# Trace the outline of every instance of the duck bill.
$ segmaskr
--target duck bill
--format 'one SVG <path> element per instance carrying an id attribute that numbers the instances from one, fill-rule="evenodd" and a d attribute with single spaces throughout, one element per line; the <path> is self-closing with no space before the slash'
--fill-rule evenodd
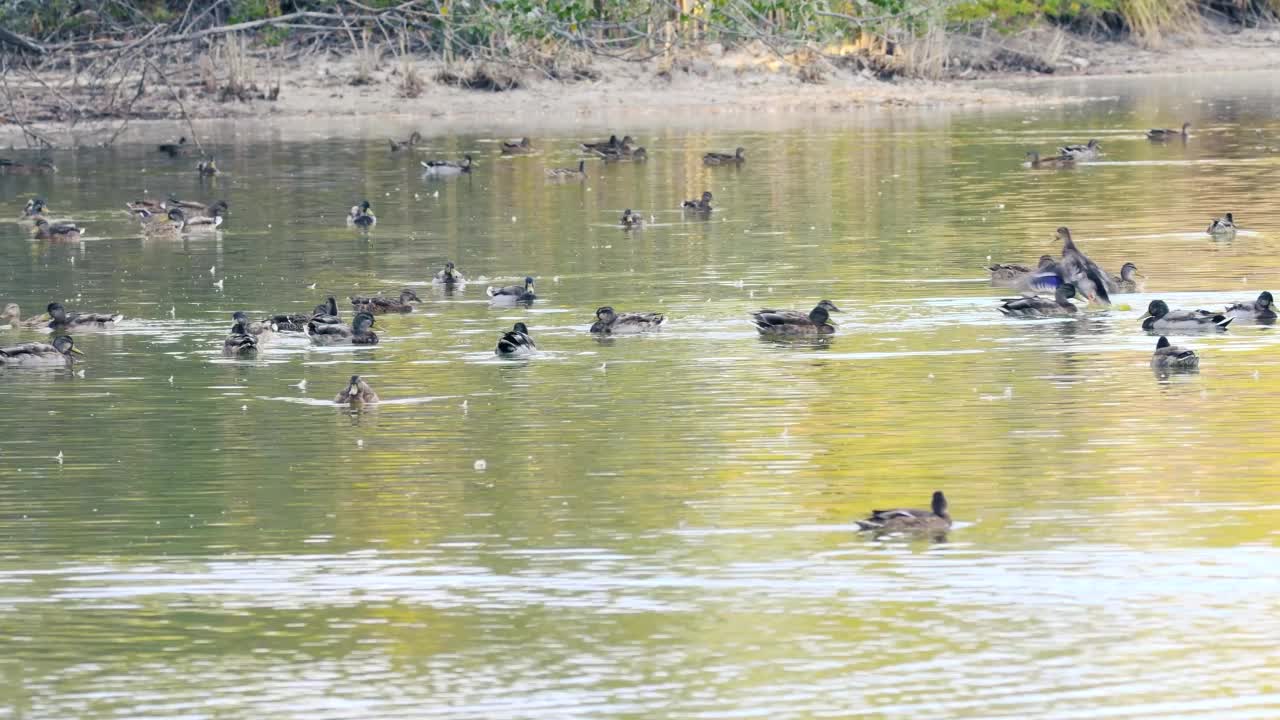
<path id="1" fill-rule="evenodd" d="M 70 351 L 72 353 L 76 355 L 83 356 L 86 354 L 77 348 L 73 347 L 72 347 Z"/>

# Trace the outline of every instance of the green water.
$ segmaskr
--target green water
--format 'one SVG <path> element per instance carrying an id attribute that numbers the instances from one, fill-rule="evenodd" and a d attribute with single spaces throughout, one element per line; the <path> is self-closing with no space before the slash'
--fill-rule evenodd
<path id="1" fill-rule="evenodd" d="M 1280 288 L 1274 186 L 1280 171 L 1280 96 L 1263 76 L 1065 86 L 1101 98 L 1089 104 L 981 114 L 901 109 L 842 117 L 732 118 L 721 129 L 675 117 L 669 127 L 576 126 L 537 133 L 538 156 L 501 160 L 496 142 L 520 131 L 506 127 L 431 138 L 414 156 L 386 152 L 382 131 L 431 130 L 408 120 L 325 129 L 204 126 L 225 175 L 202 186 L 187 162 L 161 159 L 138 131 L 130 145 L 56 153 L 56 177 L 0 177 L 0 193 L 13 217 L 31 193 L 89 229 L 82 244 L 31 243 L 17 225 L 0 226 L 0 299 L 33 314 L 54 298 L 77 310 L 124 313 L 117 330 L 77 335 L 83 370 L 0 372 L 0 718 L 363 718 L 1272 717 L 1279 713 L 1280 465 L 1273 419 L 1280 377 L 1275 330 L 1239 324 L 1220 336 L 1174 337 L 1203 355 L 1200 374 L 1156 378 L 1147 363 L 1156 339 L 1139 331 L 1138 315 L 1157 296 L 1175 307 L 1217 307 Z M 1077 321 L 1006 321 L 982 269 L 990 260 L 1035 262 L 1063 223 L 1109 272 L 1132 260 L 1147 277 L 1147 290 Z M 286 335 L 246 362 L 220 356 L 232 312 L 305 312 L 323 299 L 407 287 L 425 299 L 413 314 L 380 318 L 378 347 L 319 349 Z M 222 233 L 183 240 L 143 239 L 121 208 L 126 199 L 171 193 L 232 206 Z M 935 488 L 947 491 L 957 523 L 945 543 L 857 536 L 852 521 L 874 507 L 925 503 Z M 806 309 L 825 297 L 846 309 L 828 344 L 782 344 L 758 339 L 746 313 L 761 306 Z M 586 182 L 546 183 L 542 169 L 576 164 L 575 142 L 613 131 L 635 134 L 651 153 L 647 164 L 589 165 Z M 585 332 L 598 305 L 667 314 L 661 333 L 601 341 Z M 1024 151 L 1101 138 L 1106 161 L 1063 173 L 1021 170 Z M 513 322 L 526 321 L 544 353 L 530 361 L 498 361 L 491 350 Z M 384 402 L 355 416 L 328 402 L 353 372 L 367 377 Z M 539 298 L 531 308 L 490 306 L 483 287 L 534 275 Z M 417 159 L 466 153 L 480 164 L 472 178 L 424 180 Z M 449 297 L 427 283 L 446 259 L 477 280 Z M 367 238 L 344 227 L 345 209 L 367 196 L 379 220 Z M 1194 122 L 1191 142 L 1151 146 L 1142 129 Z M 1245 230 L 1232 242 L 1211 241 L 1203 227 L 1228 210 Z M 744 168 L 703 168 L 702 152 L 746 147 Z M 677 206 L 709 188 L 717 200 L 711 219 L 682 216 Z M 630 233 L 613 224 L 628 206 L 653 220 Z M 2 330 L 0 345 L 39 338 L 28 331 Z"/>

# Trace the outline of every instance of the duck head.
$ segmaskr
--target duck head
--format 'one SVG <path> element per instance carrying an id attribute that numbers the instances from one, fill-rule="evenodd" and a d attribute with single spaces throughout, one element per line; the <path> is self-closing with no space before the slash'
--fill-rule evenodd
<path id="1" fill-rule="evenodd" d="M 249 319 L 246 313 L 242 311 L 235 311 L 233 314 L 233 322 L 237 324 L 243 324 L 247 325 L 249 323 Z"/>
<path id="2" fill-rule="evenodd" d="M 1072 239 L 1070 230 L 1066 226 L 1062 226 L 1056 229 L 1056 239 L 1062 242 L 1064 255 L 1069 251 L 1078 251 Z"/>
<path id="3" fill-rule="evenodd" d="M 231 330 L 231 334 L 236 335 L 248 335 L 247 318 L 237 318 Z"/>
<path id="4" fill-rule="evenodd" d="M 65 335 L 61 335 L 53 339 L 52 344 L 55 349 L 60 353 L 64 355 L 84 355 L 84 353 L 75 348 L 73 339 L 69 336 Z"/>
<path id="5" fill-rule="evenodd" d="M 471 155 L 467 154 L 464 157 L 464 162 L 461 166 L 466 169 L 470 169 L 473 164 L 473 160 Z"/>
<path id="6" fill-rule="evenodd" d="M 1262 308 L 1270 308 L 1274 302 L 1272 294 L 1268 291 L 1263 291 L 1258 297 L 1256 304 Z"/>
<path id="7" fill-rule="evenodd" d="M 1169 347 L 1171 344 L 1169 340 L 1165 336 L 1161 336 L 1158 340 L 1156 347 L 1157 351 L 1163 348 Z"/>
<path id="8" fill-rule="evenodd" d="M 737 147 L 735 151 L 735 158 L 740 159 L 745 159 L 745 148 L 741 147 Z"/>
<path id="9" fill-rule="evenodd" d="M 168 219 L 178 224 L 185 225 L 186 219 L 185 213 L 180 207 L 173 207 L 168 209 L 167 214 Z"/>
<path id="10" fill-rule="evenodd" d="M 368 332 L 375 321 L 374 315 L 366 312 L 361 312 L 356 315 L 352 322 L 352 328 L 356 334 L 363 334 Z"/>
<path id="11" fill-rule="evenodd" d="M 1040 160 L 1040 156 L 1038 152 L 1033 150 L 1026 153 L 1026 156 L 1032 165 L 1038 164 Z"/>
<path id="12" fill-rule="evenodd" d="M 1182 134 L 1186 136 L 1187 132 L 1192 125 L 1190 122 L 1184 122 L 1182 126 Z"/>
<path id="13" fill-rule="evenodd" d="M 416 294 L 416 292 L 409 288 L 404 288 L 400 294 L 400 303 L 407 303 L 411 301 L 420 302 L 420 298 Z"/>
<path id="14" fill-rule="evenodd" d="M 360 375 L 353 375 L 350 379 L 346 392 L 349 397 L 353 399 L 358 398 L 364 388 L 368 385 L 362 381 Z"/>
<path id="15" fill-rule="evenodd" d="M 936 491 L 932 494 L 931 503 L 931 509 L 934 515 L 949 519 L 948 508 L 948 502 L 942 491 Z"/>
<path id="16" fill-rule="evenodd" d="M 1149 318 L 1158 319 L 1163 317 L 1170 312 L 1168 305 L 1162 300 L 1154 300 L 1149 303 L 1147 311 L 1141 318 Z"/>
<path id="17" fill-rule="evenodd" d="M 47 209 L 46 202 L 43 198 L 38 197 L 34 197 L 29 199 L 24 209 L 24 216 L 30 217 L 31 216 L 40 214 Z"/>
<path id="18" fill-rule="evenodd" d="M 614 309 L 610 306 L 605 306 L 597 309 L 596 313 L 595 313 L 598 320 L 607 325 L 612 324 L 617 317 Z"/>
<path id="19" fill-rule="evenodd" d="M 1126 262 L 1121 269 L 1120 275 L 1122 280 L 1129 281 L 1133 281 L 1137 273 L 1137 268 L 1135 264 L 1131 262 Z"/>
<path id="20" fill-rule="evenodd" d="M 534 286 L 534 278 L 528 275 L 524 280 L 525 291 L 532 291 Z"/>
<path id="21" fill-rule="evenodd" d="M 529 335 L 529 330 L 526 324 L 522 322 L 516 322 L 513 327 L 513 331 L 526 335 Z"/>
<path id="22" fill-rule="evenodd" d="M 1052 256 L 1047 254 L 1040 257 L 1038 263 L 1038 270 L 1046 270 L 1054 266 L 1056 262 Z"/>
<path id="23" fill-rule="evenodd" d="M 1087 144 L 1087 147 L 1091 149 L 1100 149 L 1100 142 L 1096 139 L 1090 139 Z"/>
<path id="24" fill-rule="evenodd" d="M 65 322 L 66 318 L 66 312 L 64 307 L 61 303 L 53 302 L 47 305 L 46 312 L 57 322 Z"/>
<path id="25" fill-rule="evenodd" d="M 701 197 L 701 199 L 704 204 L 708 204 L 712 201 L 713 197 L 712 193 L 709 191 L 704 191 Z"/>
<path id="26" fill-rule="evenodd" d="M 1228 224 L 1234 224 L 1233 213 L 1229 212 L 1225 214 L 1225 219 Z"/>
<path id="27" fill-rule="evenodd" d="M 808 317 L 814 324 L 827 324 L 830 312 L 843 312 L 829 300 L 822 300 L 810 313 Z"/>

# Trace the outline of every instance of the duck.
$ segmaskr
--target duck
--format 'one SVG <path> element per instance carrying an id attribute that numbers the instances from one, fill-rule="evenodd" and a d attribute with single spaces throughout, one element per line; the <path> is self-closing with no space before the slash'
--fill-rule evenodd
<path id="1" fill-rule="evenodd" d="M 210 159 L 201 161 L 197 163 L 196 168 L 199 176 L 204 177 L 210 177 L 220 175 L 220 170 L 217 168 L 215 159 L 211 158 Z"/>
<path id="2" fill-rule="evenodd" d="M 374 316 L 366 312 L 359 312 L 353 319 L 351 327 L 338 323 L 321 323 L 313 319 L 307 326 L 307 333 L 313 343 L 319 345 L 335 345 L 342 344 L 365 345 L 374 345 L 379 343 L 379 337 L 370 329 L 375 321 Z"/>
<path id="3" fill-rule="evenodd" d="M 1199 364 L 1199 358 L 1193 350 L 1171 344 L 1167 337 L 1161 335 L 1157 342 L 1156 348 L 1151 359 L 1151 366 L 1156 369 L 1186 369 L 1197 368 Z"/>
<path id="4" fill-rule="evenodd" d="M 159 204 L 161 211 L 167 207 L 176 207 L 182 209 L 185 214 L 211 218 L 220 217 L 226 214 L 229 209 L 229 204 L 224 200 L 217 200 L 212 203 L 207 204 L 194 201 L 182 200 L 171 194 L 167 201 Z"/>
<path id="5" fill-rule="evenodd" d="M 134 213 L 141 222 L 144 235 L 151 237 L 178 237 L 186 223 L 185 213 L 179 208 L 170 208 L 162 213 L 154 213 L 145 209 L 140 209 Z"/>
<path id="6" fill-rule="evenodd" d="M 1069 158 L 1075 161 L 1092 161 L 1097 159 L 1102 155 L 1100 142 L 1095 139 L 1090 139 L 1086 145 L 1074 144 L 1066 145 L 1060 148 L 1058 157 L 1065 158 Z"/>
<path id="7" fill-rule="evenodd" d="M 49 158 L 43 158 L 32 164 L 26 163 L 5 158 L 0 158 L 0 174 L 17 175 L 27 175 L 50 174 L 57 172 L 57 167 Z"/>
<path id="8" fill-rule="evenodd" d="M 74 364 L 75 356 L 85 354 L 75 348 L 73 338 L 67 334 L 54 337 L 50 344 L 40 343 L 27 343 L 14 346 L 0 348 L 0 367 L 6 368 L 23 367 L 46 367 L 59 368 L 70 367 Z"/>
<path id="9" fill-rule="evenodd" d="M 1034 295 L 1027 295 L 1022 297 L 1002 300 L 1002 305 L 998 308 L 1001 313 L 1010 317 L 1058 317 L 1075 314 L 1079 309 L 1069 300 L 1077 294 L 1075 286 L 1069 283 L 1065 283 L 1055 288 L 1053 300 Z"/>
<path id="10" fill-rule="evenodd" d="M 527 325 L 522 322 L 516 322 L 511 331 L 506 331 L 499 340 L 494 352 L 501 357 L 521 357 L 530 355 L 537 352 L 536 344 L 531 337 Z"/>
<path id="11" fill-rule="evenodd" d="M 75 313 L 68 315 L 63 305 L 57 302 L 48 303 L 47 312 L 51 319 L 46 325 L 50 330 L 59 331 L 105 329 L 110 329 L 124 318 L 122 314 L 91 313 Z"/>
<path id="12" fill-rule="evenodd" d="M 399 141 L 394 139 L 388 138 L 389 147 L 391 152 L 397 152 L 414 147 L 421 142 L 422 138 L 421 134 L 417 131 L 413 131 L 405 141 Z"/>
<path id="13" fill-rule="evenodd" d="M 130 216 L 139 218 L 141 220 L 144 213 L 152 215 L 162 214 L 167 212 L 168 206 L 166 201 L 142 199 L 127 202 L 125 206 Z"/>
<path id="14" fill-rule="evenodd" d="M 1184 122 L 1180 131 L 1178 130 L 1157 128 L 1148 130 L 1146 134 L 1147 139 L 1155 141 L 1167 141 L 1177 137 L 1185 140 L 1189 136 L 1188 131 L 1191 126 L 1191 122 Z"/>
<path id="15" fill-rule="evenodd" d="M 352 375 L 346 387 L 336 395 L 334 402 L 343 405 L 356 405 L 373 404 L 379 402 L 379 397 L 369 384 L 358 375 Z"/>
<path id="16" fill-rule="evenodd" d="M 1255 301 L 1235 303 L 1227 306 L 1225 313 L 1231 318 L 1244 321 L 1271 324 L 1277 319 L 1277 314 L 1274 308 L 1274 300 L 1272 294 L 1268 291 L 1263 291 Z"/>
<path id="17" fill-rule="evenodd" d="M 1108 290 L 1109 277 L 1074 244 L 1070 230 L 1064 226 L 1057 229 L 1056 236 L 1063 245 L 1061 260 L 1058 264 L 1059 274 L 1064 281 L 1075 286 L 1078 294 L 1092 302 L 1096 301 L 1106 305 L 1111 305 Z"/>
<path id="18" fill-rule="evenodd" d="M 1026 153 L 1027 160 L 1022 166 L 1033 169 L 1053 169 L 1074 167 L 1076 161 L 1070 157 L 1055 156 L 1055 157 L 1042 158 L 1037 151 L 1030 151 Z"/>
<path id="19" fill-rule="evenodd" d="M 598 320 L 590 326 L 590 332 L 600 334 L 623 334 L 638 333 L 659 328 L 665 319 L 664 315 L 650 312 L 618 313 L 610 306 L 605 306 L 597 309 L 595 315 Z"/>
<path id="20" fill-rule="evenodd" d="M 50 224 L 44 217 L 35 218 L 32 232 L 34 239 L 73 242 L 80 240 L 85 229 L 69 223 Z"/>
<path id="21" fill-rule="evenodd" d="M 501 154 L 506 155 L 512 155 L 529 154 L 535 152 L 528 137 L 523 137 L 514 142 L 504 141 L 501 148 Z"/>
<path id="22" fill-rule="evenodd" d="M 1111 276 L 1111 283 L 1117 293 L 1134 293 L 1141 292 L 1143 287 L 1143 283 L 1137 274 L 1138 268 L 1133 262 L 1127 262 L 1121 267 L 1120 274 Z"/>
<path id="23" fill-rule="evenodd" d="M 631 138 L 628 135 L 624 142 L 619 141 L 616 135 L 611 135 L 609 139 L 605 141 L 595 142 L 586 142 L 580 143 L 580 147 L 587 152 L 594 152 L 604 150 L 611 150 L 619 147 L 625 142 L 630 142 Z"/>
<path id="24" fill-rule="evenodd" d="M 17 221 L 21 225 L 30 227 L 34 225 L 36 221 L 42 218 L 45 212 L 49 211 L 47 204 L 45 199 L 40 197 L 32 197 L 27 202 L 22 212 Z"/>
<path id="25" fill-rule="evenodd" d="M 366 312 L 374 315 L 394 312 L 401 313 L 407 313 L 412 312 L 414 308 L 411 303 L 420 302 L 420 299 L 412 289 L 404 288 L 400 293 L 398 298 L 389 298 L 381 296 L 366 297 L 362 296 L 354 296 L 349 298 L 356 312 Z"/>
<path id="26" fill-rule="evenodd" d="M 1237 228 L 1234 224 L 1233 214 L 1229 212 L 1220 218 L 1214 218 L 1209 225 L 1206 231 L 1207 234 L 1218 237 L 1229 236 L 1234 236 Z"/>
<path id="27" fill-rule="evenodd" d="M 455 163 L 450 161 L 440 160 L 419 161 L 426 170 L 426 174 L 434 176 L 451 176 L 463 174 L 468 174 L 472 172 L 473 162 L 472 158 L 469 154 L 464 156 L 463 163 Z"/>
<path id="28" fill-rule="evenodd" d="M 592 151 L 607 162 L 614 162 L 624 160 L 643 160 L 647 158 L 647 151 L 643 146 L 637 147 L 631 145 L 629 135 L 622 144 L 612 147 L 597 148 Z"/>
<path id="29" fill-rule="evenodd" d="M 250 332 L 246 320 L 242 319 L 237 319 L 223 345 L 223 354 L 227 356 L 242 356 L 256 353 L 258 346 L 258 338 Z"/>
<path id="30" fill-rule="evenodd" d="M 624 212 L 620 220 L 620 225 L 624 228 L 634 228 L 642 226 L 644 222 L 642 217 L 628 208 Z"/>
<path id="31" fill-rule="evenodd" d="M 682 203 L 682 208 L 684 209 L 702 213 L 710 213 L 712 210 L 711 201 L 714 197 L 710 191 L 704 191 L 699 199 L 691 200 L 687 200 Z"/>
<path id="32" fill-rule="evenodd" d="M 935 491 L 932 496 L 929 510 L 900 508 L 902 509 L 875 510 L 864 520 L 856 521 L 860 531 L 871 531 L 880 533 L 903 532 L 933 532 L 944 531 L 952 527 L 952 519 L 948 512 L 948 502 L 942 491 Z"/>
<path id="33" fill-rule="evenodd" d="M 376 225 L 377 220 L 371 208 L 370 202 L 366 198 L 356 205 L 352 206 L 346 219 L 347 225 L 363 229 L 369 229 Z"/>
<path id="34" fill-rule="evenodd" d="M 997 263 L 984 267 L 990 272 L 992 285 L 1013 286 L 1035 272 L 1041 272 L 1050 270 L 1056 265 L 1051 255 L 1042 255 L 1038 262 L 1038 266 L 1034 269 L 1018 264 Z"/>
<path id="35" fill-rule="evenodd" d="M 433 284 L 442 285 L 448 287 L 465 284 L 466 281 L 464 277 L 456 268 L 455 264 L 451 261 L 447 261 L 443 269 L 437 272 L 433 278 Z"/>
<path id="36" fill-rule="evenodd" d="M 837 328 L 829 322 L 829 312 L 843 312 L 829 300 L 822 300 L 807 314 L 801 311 L 764 309 L 751 313 L 753 323 L 761 335 L 822 335 L 833 334 Z"/>
<path id="37" fill-rule="evenodd" d="M 46 313 L 32 318 L 22 319 L 19 305 L 12 303 L 7 303 L 0 315 L 0 322 L 7 323 L 12 329 L 34 329 L 48 327 L 48 324 L 52 318 Z"/>
<path id="38" fill-rule="evenodd" d="M 730 154 L 715 152 L 709 152 L 703 155 L 703 163 L 706 165 L 727 165 L 731 164 L 740 165 L 745 162 L 745 149 L 742 147 L 737 147 L 734 153 Z"/>
<path id="39" fill-rule="evenodd" d="M 163 143 L 157 145 L 157 150 L 162 153 L 167 155 L 172 158 L 179 157 L 184 157 L 190 155 L 190 148 L 186 136 L 181 136 L 177 142 Z"/>
<path id="40" fill-rule="evenodd" d="M 189 217 L 179 208 L 171 208 L 170 218 L 174 217 L 172 213 L 176 211 L 177 217 L 181 222 L 180 231 L 184 233 L 206 233 L 218 230 L 224 221 L 222 215 L 210 216 L 201 215 Z"/>
<path id="41" fill-rule="evenodd" d="M 525 303 L 532 302 L 536 297 L 534 290 L 534 278 L 528 275 L 524 280 L 524 284 L 501 287 L 486 287 L 486 294 L 496 301 L 504 300 Z"/>
<path id="42" fill-rule="evenodd" d="M 325 302 L 317 305 L 309 315 L 299 314 L 276 314 L 268 317 L 264 322 L 273 325 L 277 331 L 296 332 L 306 332 L 308 324 L 315 322 L 322 324 L 341 324 L 335 297 L 329 296 Z"/>
<path id="43" fill-rule="evenodd" d="M 581 179 L 586 177 L 585 166 L 585 160 L 580 160 L 576 169 L 570 168 L 549 168 L 545 170 L 546 176 L 551 179 L 558 180 Z"/>
<path id="44" fill-rule="evenodd" d="M 1165 331 L 1174 330 L 1185 331 L 1208 330 L 1226 330 L 1234 318 L 1221 313 L 1213 313 L 1205 310 L 1185 311 L 1171 311 L 1163 300 L 1154 300 L 1149 303 L 1147 311 L 1142 317 L 1142 328 L 1147 331 Z"/>
<path id="45" fill-rule="evenodd" d="M 322 324 L 342 324 L 335 297 L 329 296 L 324 302 L 316 306 L 313 310 L 312 315 L 308 318 L 308 322 L 316 322 Z"/>
<path id="46" fill-rule="evenodd" d="M 273 339 L 277 328 L 274 322 L 269 319 L 261 321 L 251 321 L 245 312 L 241 311 L 237 311 L 233 313 L 233 323 L 243 323 L 249 335 L 254 336 L 259 343 L 266 343 Z"/>

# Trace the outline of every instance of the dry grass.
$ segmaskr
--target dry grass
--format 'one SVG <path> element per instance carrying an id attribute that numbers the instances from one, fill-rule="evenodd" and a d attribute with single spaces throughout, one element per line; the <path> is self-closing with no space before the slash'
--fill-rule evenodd
<path id="1" fill-rule="evenodd" d="M 418 98 L 425 89 L 425 81 L 419 73 L 417 67 L 407 49 L 407 36 L 402 32 L 399 39 L 400 82 L 398 89 L 400 96 L 407 98 Z"/>
<path id="2" fill-rule="evenodd" d="M 349 82 L 356 86 L 372 84 L 373 80 L 373 75 L 378 66 L 380 54 L 370 41 L 370 32 L 366 27 L 359 36 L 349 34 L 352 47 L 352 54 L 355 64 L 355 71 Z"/>
<path id="3" fill-rule="evenodd" d="M 1198 34 L 1202 29 L 1202 19 L 1199 13 L 1197 0 L 1123 0 L 1120 5 L 1120 11 L 1130 28 L 1134 37 L 1139 43 L 1148 47 L 1160 47 L 1168 36 L 1179 34 Z"/>

